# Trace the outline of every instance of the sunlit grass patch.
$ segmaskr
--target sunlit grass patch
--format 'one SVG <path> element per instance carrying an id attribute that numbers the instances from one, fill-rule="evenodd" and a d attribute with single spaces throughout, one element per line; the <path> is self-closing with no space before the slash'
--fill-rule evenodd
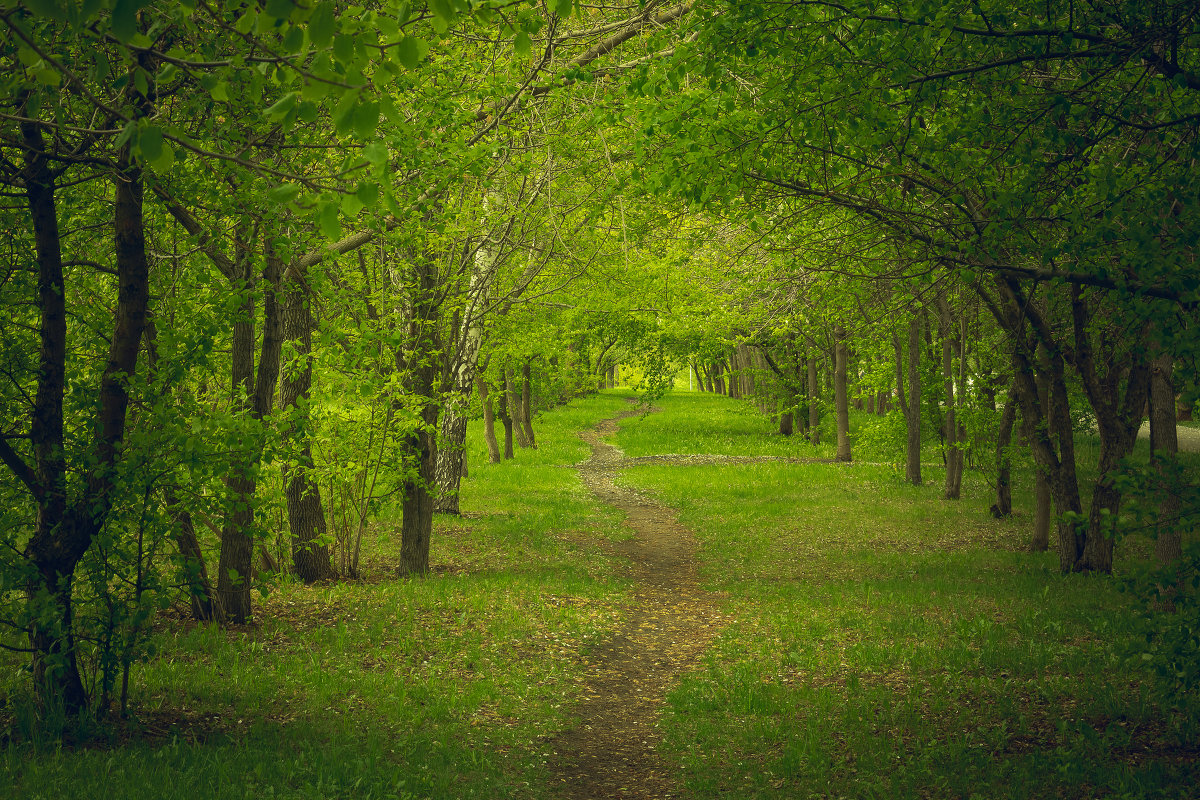
<path id="1" fill-rule="evenodd" d="M 656 400 L 654 405 L 663 412 L 636 417 L 623 423 L 619 441 L 620 446 L 628 457 L 659 454 L 715 454 L 739 456 L 747 455 L 810 458 L 825 458 L 833 456 L 833 448 L 828 443 L 815 447 L 807 443 L 802 436 L 782 437 L 777 432 L 777 426 L 747 403 L 712 394 L 674 392 Z"/>

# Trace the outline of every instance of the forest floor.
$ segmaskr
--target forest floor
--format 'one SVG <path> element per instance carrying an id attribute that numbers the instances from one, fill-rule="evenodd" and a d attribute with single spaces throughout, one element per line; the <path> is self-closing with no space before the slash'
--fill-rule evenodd
<path id="1" fill-rule="evenodd" d="M 702 589 L 697 577 L 696 539 L 676 518 L 676 511 L 616 483 L 615 476 L 626 462 L 622 452 L 602 439 L 616 434 L 619 420 L 640 413 L 631 409 L 580 435 L 592 448 L 591 457 L 579 466 L 584 484 L 599 500 L 625 513 L 630 539 L 610 545 L 613 554 L 628 560 L 628 576 L 633 582 L 632 601 L 621 627 L 588 653 L 585 688 L 577 710 L 579 724 L 554 737 L 554 754 L 549 764 L 564 798 L 669 798 L 679 796 L 672 769 L 660 756 L 658 723 L 668 691 L 683 673 L 695 668 L 709 643 L 727 621 L 720 608 L 721 597 Z"/>

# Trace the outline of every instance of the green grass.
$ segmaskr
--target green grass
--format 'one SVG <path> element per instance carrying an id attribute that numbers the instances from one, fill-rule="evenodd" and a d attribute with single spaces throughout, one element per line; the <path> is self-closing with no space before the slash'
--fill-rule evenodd
<path id="1" fill-rule="evenodd" d="M 692 797 L 1186 797 L 1198 781 L 1195 708 L 1172 712 L 1155 699 L 1148 676 L 1131 670 L 1123 655 L 1136 605 L 1113 578 L 1060 577 L 1054 555 L 1023 553 L 1029 525 L 1028 481 L 1018 474 L 1015 518 L 990 519 L 990 490 L 978 473 L 968 472 L 961 502 L 941 500 L 941 470 L 929 467 L 924 487 L 909 487 L 894 464 L 767 463 L 633 467 L 621 478 L 676 506 L 701 543 L 702 574 L 731 617 L 703 664 L 671 693 L 663 724 L 664 748 Z M 0 711 L 16 734 L 0 751 L 0 798 L 515 798 L 555 797 L 545 763 L 550 735 L 569 726 L 582 685 L 582 655 L 620 621 L 630 588 L 599 544 L 625 536 L 618 513 L 596 504 L 571 468 L 589 453 L 575 433 L 629 407 L 621 392 L 605 392 L 546 413 L 535 423 L 540 447 L 501 465 L 488 464 L 478 425 L 472 426 L 461 517 L 436 519 L 430 578 L 396 581 L 398 518 L 386 513 L 365 542 L 362 580 L 312 587 L 285 583 L 259 604 L 257 625 L 230 631 L 169 618 L 156 621 L 155 656 L 133 670 L 135 724 L 82 747 L 29 739 L 20 656 L 0 655 Z M 829 457 L 830 451 L 776 435 L 772 423 L 744 404 L 709 395 L 678 393 L 661 399 L 662 413 L 625 420 L 616 441 L 629 456 L 671 453 Z M 1123 569 L 1146 544 L 1123 545 L 1117 563 Z"/>
<path id="2" fill-rule="evenodd" d="M 657 407 L 668 408 L 670 413 L 651 414 L 630 419 L 623 423 L 619 445 L 629 457 L 660 454 L 716 454 L 738 456 L 818 457 L 829 458 L 835 454 L 832 443 L 813 448 L 799 436 L 784 437 L 777 434 L 777 426 L 747 403 L 731 401 L 723 396 L 698 392 L 669 394 L 657 403 Z"/>
<path id="3" fill-rule="evenodd" d="M 907 486 L 891 466 L 767 463 L 763 464 L 639 467 L 626 472 L 625 481 L 682 510 L 681 521 L 698 533 L 707 585 L 726 595 L 736 619 L 723 631 L 703 670 L 687 677 L 671 697 L 665 727 L 669 752 L 683 765 L 689 790 L 697 797 L 1180 797 L 1191 796 L 1197 779 L 1195 714 L 1190 720 L 1157 707 L 1139 673 L 1131 672 L 1122 654 L 1135 608 L 1112 578 L 1058 575 L 1056 555 L 1024 553 L 1029 515 L 1000 522 L 989 518 L 990 490 L 977 474 L 968 473 L 961 502 L 941 500 L 941 470 L 928 469 L 924 487 Z M 704 441 L 732 441 L 727 451 L 748 455 L 757 433 L 721 398 L 664 397 L 662 417 L 625 425 L 616 441 L 630 454 L 676 447 L 672 418 L 735 420 L 734 432 L 702 434 Z M 791 443 L 776 442 L 758 452 L 776 454 Z"/>
<path id="4" fill-rule="evenodd" d="M 597 541 L 619 535 L 617 515 L 595 503 L 569 465 L 585 459 L 589 448 L 574 434 L 629 406 L 620 394 L 600 394 L 548 413 L 536 423 L 540 447 L 501 465 L 488 465 L 478 424 L 471 429 L 471 476 L 462 493 L 463 518 L 436 518 L 431 558 L 436 573 L 422 580 L 395 580 L 399 519 L 385 514 L 364 545 L 363 579 L 319 587 L 285 584 L 258 605 L 256 626 L 228 631 L 169 618 L 157 622 L 154 659 L 133 669 L 133 710 L 140 722 L 81 748 L 65 748 L 21 737 L 24 684 L 14 674 L 20 657 L 3 657 L 10 680 L 0 686 L 17 737 L 0 752 L 0 798 L 42 798 L 378 798 L 545 797 L 545 736 L 566 726 L 582 676 L 578 654 L 619 620 L 626 587 L 597 549 Z"/>

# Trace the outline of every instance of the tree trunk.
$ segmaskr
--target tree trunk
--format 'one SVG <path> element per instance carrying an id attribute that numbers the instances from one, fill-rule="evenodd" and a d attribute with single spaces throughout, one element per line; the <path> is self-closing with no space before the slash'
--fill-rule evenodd
<path id="1" fill-rule="evenodd" d="M 522 366 L 520 414 L 520 424 L 529 447 L 536 449 L 536 440 L 531 422 L 533 403 L 532 391 L 531 368 L 530 360 L 526 359 Z"/>
<path id="2" fill-rule="evenodd" d="M 280 401 L 283 407 L 291 411 L 292 426 L 284 433 L 298 448 L 292 465 L 284 464 L 283 478 L 291 539 L 292 566 L 296 576 L 307 583 L 331 579 L 336 576 L 327 544 L 327 526 L 319 485 L 310 477 L 315 465 L 311 449 L 308 414 L 305 404 L 311 391 L 312 375 L 312 332 L 315 324 L 302 284 L 292 283 L 285 288 L 283 310 L 284 336 L 292 345 L 298 362 L 281 376 Z"/>
<path id="3" fill-rule="evenodd" d="M 1156 533 L 1155 555 L 1160 563 L 1167 564 L 1180 558 L 1182 554 L 1182 543 L 1178 516 L 1181 505 L 1180 495 L 1170 477 L 1170 466 L 1178 451 L 1175 390 L 1173 380 L 1173 359 L 1170 353 L 1159 351 L 1151 363 L 1150 386 L 1150 432 L 1151 464 L 1162 490 Z"/>
<path id="4" fill-rule="evenodd" d="M 517 445 L 521 448 L 529 448 L 531 444 L 525 431 L 522 421 L 523 415 L 521 407 L 521 392 L 516 383 L 512 370 L 504 368 L 506 403 L 507 416 L 511 422 L 506 424 L 506 437 L 508 433 L 508 426 L 510 423 Z"/>
<path id="5" fill-rule="evenodd" d="M 1094 485 L 1084 546 L 1074 568 L 1083 571 L 1111 572 L 1116 525 L 1121 499 L 1121 491 L 1115 480 L 1117 469 L 1122 459 L 1132 452 L 1148 398 L 1150 379 L 1150 366 L 1141 334 L 1119 355 L 1114 347 L 1104 347 L 1105 361 L 1098 362 L 1090 340 L 1089 326 L 1090 316 L 1079 286 L 1071 286 L 1072 320 L 1075 340 L 1074 363 L 1094 413 L 1101 443 L 1098 476 Z M 1123 396 L 1119 388 L 1122 381 L 1125 385 Z"/>
<path id="6" fill-rule="evenodd" d="M 415 461 L 412 468 L 406 469 L 403 487 L 400 576 L 423 575 L 429 573 L 429 551 L 431 538 L 436 484 L 437 435 L 440 410 L 438 384 L 440 369 L 435 355 L 440 348 L 437 331 L 439 312 L 437 296 L 438 282 L 436 261 L 426 253 L 414 259 L 415 279 L 408 340 L 415 356 L 410 363 L 400 365 L 408 393 L 420 403 L 418 426 L 403 437 L 403 448 L 406 458 Z"/>
<path id="7" fill-rule="evenodd" d="M 213 591 L 207 571 L 205 559 L 195 532 L 194 522 L 191 515 L 180 503 L 173 490 L 169 488 L 164 495 L 164 501 L 170 512 L 174 523 L 172 531 L 187 579 L 192 618 L 197 621 L 214 620 Z"/>
<path id="8" fill-rule="evenodd" d="M 813 446 L 819 445 L 820 440 L 819 422 L 820 418 L 819 395 L 820 397 L 817 365 L 815 357 L 810 355 L 807 360 L 807 382 L 809 403 L 808 408 L 808 421 L 810 441 Z"/>
<path id="9" fill-rule="evenodd" d="M 493 405 L 493 400 L 489 393 L 486 382 L 481 375 L 477 375 L 475 381 L 476 387 L 479 394 L 483 410 L 484 430 L 484 435 L 489 455 L 489 461 L 493 464 L 499 464 L 502 457 L 495 433 L 495 415 Z"/>
<path id="10" fill-rule="evenodd" d="M 500 392 L 500 398 L 497 410 L 497 415 L 501 420 L 505 435 L 504 448 L 504 459 L 510 459 L 514 458 L 514 441 L 512 416 L 508 410 L 509 392 L 505 389 Z"/>
<path id="11" fill-rule="evenodd" d="M 1013 396 L 1015 389 L 1010 386 L 998 427 L 995 453 L 996 475 L 996 502 L 992 508 L 993 516 L 999 518 L 1011 516 L 1012 511 L 1011 482 L 1011 460 L 1009 452 L 1016 415 L 1016 402 Z"/>
<path id="12" fill-rule="evenodd" d="M 1065 573 L 1074 570 L 1083 548 L 1084 535 L 1071 520 L 1081 515 L 1082 507 L 1078 489 L 1071 419 L 1061 348 L 1047 348 L 1044 343 L 1050 336 L 1041 311 L 1026 299 L 1019 284 L 1014 280 L 997 277 L 996 284 L 1003 298 L 1001 304 L 994 303 L 985 291 L 979 290 L 999 324 L 1008 332 L 1013 343 L 1011 354 L 1015 388 L 1022 418 L 1028 426 L 1028 442 L 1038 467 L 1046 476 L 1059 518 L 1057 527 L 1060 567 Z M 1037 370 L 1031 354 L 1034 345 L 1028 339 L 1027 333 L 1030 322 L 1047 331 L 1037 335 L 1043 340 Z M 1046 388 L 1045 400 L 1039 397 L 1038 383 L 1043 381 Z"/>
<path id="13" fill-rule="evenodd" d="M 961 467 L 962 455 L 958 441 L 958 427 L 956 417 L 956 404 L 954 382 L 954 321 L 947 304 L 943 300 L 939 303 L 942 319 L 942 366 L 945 407 L 943 435 L 946 449 L 946 472 L 943 496 L 947 499 L 959 499 L 961 487 Z"/>
<path id="14" fill-rule="evenodd" d="M 921 318 L 915 313 L 908 326 L 908 367 L 907 374 L 908 388 L 906 393 L 904 367 L 905 358 L 902 344 L 898 335 L 893 338 L 896 361 L 896 377 L 898 402 L 906 421 L 906 481 L 914 485 L 922 484 L 921 465 L 921 406 L 922 392 L 920 366 Z"/>
<path id="15" fill-rule="evenodd" d="M 838 325 L 835 329 L 835 356 L 834 387 L 837 425 L 837 440 L 836 461 L 850 462 L 852 458 L 849 436 L 849 414 L 847 384 L 847 365 L 848 355 L 845 329 Z"/>
<path id="16" fill-rule="evenodd" d="M 269 245 L 265 261 L 264 328 L 258 377 L 255 381 L 254 352 L 255 282 L 253 278 L 251 252 L 243 250 L 238 262 L 239 271 L 232 289 L 244 295 L 233 328 L 231 362 L 233 407 L 260 421 L 270 415 L 273 396 L 278 376 L 282 335 L 282 321 L 275 293 L 282 268 Z M 216 594 L 218 610 L 226 621 L 241 624 L 248 622 L 252 616 L 251 581 L 253 569 L 256 482 L 255 471 L 262 452 L 256 441 L 241 441 L 233 447 L 226 484 L 232 506 L 227 512 L 222 530 Z"/>
<path id="17" fill-rule="evenodd" d="M 81 476 L 79 496 L 68 506 L 65 489 L 66 463 L 63 453 L 63 397 L 66 349 L 65 290 L 53 177 L 47 164 L 41 130 L 35 123 L 21 123 L 25 162 L 25 188 L 34 229 L 41 317 L 38 385 L 30 432 L 35 462 L 33 469 L 0 437 L 0 458 L 28 488 L 38 504 L 36 526 L 23 554 L 35 572 L 27 588 L 27 603 L 39 605 L 30 636 L 33 680 L 40 703 L 57 706 L 73 717 L 87 708 L 88 698 L 79 672 L 73 628 L 72 586 L 75 569 L 111 510 L 129 403 L 126 376 L 135 374 L 146 321 L 149 295 L 149 266 L 145 248 L 142 173 L 122 152 L 115 182 L 114 233 L 118 296 L 107 361 L 100 380 L 93 441 Z"/>
<path id="18" fill-rule="evenodd" d="M 34 462 L 31 469 L 1 436 L 0 444 L 6 465 L 22 480 L 38 503 L 35 532 L 23 553 L 37 574 L 27 587 L 27 605 L 31 606 L 44 591 L 46 607 L 31 630 L 32 666 L 35 692 L 41 705 L 60 705 L 72 716 L 86 709 L 88 701 L 76 660 L 71 599 L 74 568 L 91 542 L 91 532 L 68 527 L 63 405 L 67 338 L 65 300 L 66 296 L 54 179 L 45 155 L 46 148 L 40 126 L 34 122 L 22 123 L 25 192 L 33 228 L 38 273 L 39 333 L 40 338 L 38 380 L 30 430 Z M 70 552 L 63 552 L 61 543 L 71 544 Z M 120 234 L 121 214 L 117 214 L 118 238 Z"/>
<path id="19" fill-rule="evenodd" d="M 793 412 L 790 410 L 780 412 L 778 430 L 781 435 L 789 437 L 793 435 Z"/>
<path id="20" fill-rule="evenodd" d="M 449 405 L 445 410 L 442 422 L 442 443 L 438 450 L 438 456 L 435 471 L 438 490 L 435 501 L 435 511 L 459 516 L 459 491 L 465 468 L 465 453 L 467 430 L 467 418 L 456 405 Z"/>

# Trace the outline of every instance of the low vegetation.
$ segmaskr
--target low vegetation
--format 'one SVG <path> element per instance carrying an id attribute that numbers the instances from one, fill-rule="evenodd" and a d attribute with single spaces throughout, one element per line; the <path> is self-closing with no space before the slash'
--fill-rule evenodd
<path id="1" fill-rule="evenodd" d="M 1127 587 L 1139 562 L 1131 555 L 1118 576 L 1060 575 L 1053 555 L 1026 553 L 1028 496 L 1019 482 L 1015 517 L 998 522 L 987 514 L 988 488 L 978 473 L 969 473 L 963 501 L 942 501 L 934 468 L 923 487 L 910 486 L 893 465 L 772 462 L 630 467 L 621 479 L 675 507 L 699 539 L 703 576 L 732 616 L 703 666 L 672 691 L 662 725 L 666 748 L 690 797 L 1186 797 L 1196 785 L 1200 707 L 1193 695 L 1170 693 L 1142 650 L 1146 601 Z M 574 433 L 629 407 L 621 392 L 604 392 L 541 416 L 538 448 L 498 465 L 489 465 L 473 428 L 460 518 L 438 518 L 433 576 L 397 581 L 395 519 L 386 514 L 365 545 L 362 580 L 312 586 L 283 582 L 268 595 L 256 624 L 223 628 L 192 623 L 169 613 L 156 622 L 153 656 L 138 666 L 132 717 L 124 725 L 74 729 L 66 743 L 29 725 L 29 701 L 6 687 L 2 798 L 197 798 L 332 797 L 378 798 L 552 797 L 546 761 L 549 736 L 569 726 L 581 688 L 582 658 L 621 618 L 628 588 L 604 542 L 623 537 L 620 520 L 586 493 L 573 469 L 588 451 Z M 627 419 L 616 441 L 629 456 L 688 453 L 805 458 L 828 453 L 772 432 L 770 421 L 745 405 L 722 397 L 677 393 L 660 399 L 661 413 Z M 22 660 L 6 657 L 10 677 Z"/>

